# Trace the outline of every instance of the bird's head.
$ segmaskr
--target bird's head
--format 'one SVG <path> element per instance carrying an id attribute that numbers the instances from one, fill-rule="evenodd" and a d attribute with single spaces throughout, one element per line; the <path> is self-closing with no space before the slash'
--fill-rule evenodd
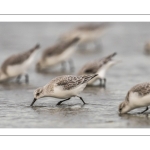
<path id="1" fill-rule="evenodd" d="M 118 109 L 120 114 L 123 114 L 128 112 L 132 109 L 131 108 L 129 104 L 129 102 L 125 101 L 120 104 Z"/>
<path id="2" fill-rule="evenodd" d="M 37 99 L 39 99 L 43 97 L 44 97 L 43 87 L 41 87 L 37 89 L 34 91 L 34 97 L 33 101 L 30 106 L 34 106 L 33 105 Z"/>

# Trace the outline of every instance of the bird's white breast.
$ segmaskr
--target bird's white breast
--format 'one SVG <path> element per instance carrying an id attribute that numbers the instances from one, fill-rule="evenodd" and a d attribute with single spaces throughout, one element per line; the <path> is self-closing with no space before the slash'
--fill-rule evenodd
<path id="1" fill-rule="evenodd" d="M 86 83 L 84 84 L 82 84 L 78 86 L 75 88 L 69 90 L 65 90 L 61 87 L 63 86 L 55 86 L 54 91 L 52 94 L 49 95 L 52 97 L 54 97 L 62 99 L 66 99 L 77 95 L 81 92 L 82 92 L 85 87 L 86 87 Z"/>

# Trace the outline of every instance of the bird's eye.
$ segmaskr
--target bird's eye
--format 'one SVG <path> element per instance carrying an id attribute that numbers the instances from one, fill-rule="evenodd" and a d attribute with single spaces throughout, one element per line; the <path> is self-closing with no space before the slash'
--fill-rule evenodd
<path id="1" fill-rule="evenodd" d="M 37 93 L 36 96 L 39 96 L 40 93 Z"/>
<path id="2" fill-rule="evenodd" d="M 123 108 L 119 108 L 119 111 L 123 110 L 121 109 Z"/>

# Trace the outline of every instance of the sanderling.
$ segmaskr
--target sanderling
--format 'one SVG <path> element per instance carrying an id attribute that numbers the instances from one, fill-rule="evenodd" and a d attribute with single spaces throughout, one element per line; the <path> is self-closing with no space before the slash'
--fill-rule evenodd
<path id="1" fill-rule="evenodd" d="M 61 41 L 55 45 L 49 48 L 44 51 L 41 58 L 36 65 L 36 69 L 39 70 L 47 69 L 49 67 L 53 66 L 57 64 L 62 63 L 62 64 L 66 62 L 65 61 L 69 60 L 70 66 L 72 71 L 73 69 L 73 63 L 70 58 L 70 61 L 69 59 L 70 57 L 74 52 L 76 50 L 75 45 L 79 40 L 79 39 L 80 38 L 76 37 L 70 40 L 65 41 Z"/>
<path id="2" fill-rule="evenodd" d="M 0 82 L 2 82 L 12 78 L 17 77 L 17 81 L 19 82 L 22 75 L 25 75 L 25 79 L 26 83 L 28 82 L 29 78 L 27 73 L 26 73 L 28 68 L 30 67 L 33 62 L 35 54 L 36 54 L 36 50 L 40 47 L 38 43 L 34 48 L 31 49 L 26 52 L 21 53 L 19 54 L 13 55 L 6 59 L 1 66 L 0 73 Z"/>
<path id="3" fill-rule="evenodd" d="M 117 54 L 116 52 L 112 54 L 99 60 L 93 61 L 86 64 L 79 70 L 78 75 L 93 74 L 97 74 L 99 75 L 95 78 L 94 78 L 88 82 L 88 85 L 92 85 L 93 83 L 99 79 L 100 81 L 100 86 L 103 86 L 101 85 L 105 86 L 106 84 L 106 80 L 105 76 L 106 72 L 110 67 L 118 62 L 119 61 L 116 61 L 112 60 L 112 56 L 113 57 Z M 102 85 L 102 80 L 104 80 L 104 82 Z"/>
<path id="4" fill-rule="evenodd" d="M 119 111 L 121 114 L 126 113 L 134 109 L 142 107 L 146 107 L 147 108 L 143 111 L 139 113 L 143 113 L 147 111 L 148 109 L 149 104 L 150 106 L 150 83 L 140 83 L 142 84 L 138 84 L 129 90 L 126 96 L 124 101 L 119 105 Z"/>
<path id="5" fill-rule="evenodd" d="M 60 76 L 55 78 L 49 83 L 44 86 L 39 88 L 35 90 L 34 95 L 34 99 L 30 106 L 34 106 L 33 105 L 37 99 L 44 97 L 52 97 L 62 99 L 66 99 L 57 103 L 57 105 L 59 105 L 63 102 L 68 100 L 72 97 L 79 97 L 84 104 L 85 104 L 84 99 L 83 101 L 82 97 L 78 96 L 79 93 L 83 91 L 83 90 L 86 86 L 88 81 L 96 77 L 98 75 L 96 74 L 92 75 L 80 75 L 82 76 L 68 75 Z"/>
<path id="6" fill-rule="evenodd" d="M 106 28 L 108 25 L 108 23 L 97 23 L 93 24 L 89 23 L 90 24 L 85 24 L 77 27 L 71 31 L 62 35 L 60 38 L 60 40 L 67 40 L 71 38 L 77 37 L 81 38 L 80 39 L 79 43 L 89 43 L 90 41 L 94 41 L 96 39 L 100 37 L 105 33 L 106 29 Z"/>

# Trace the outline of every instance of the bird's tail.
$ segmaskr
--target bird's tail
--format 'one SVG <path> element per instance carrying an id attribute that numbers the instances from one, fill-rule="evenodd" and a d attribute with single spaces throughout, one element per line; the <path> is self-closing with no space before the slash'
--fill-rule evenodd
<path id="1" fill-rule="evenodd" d="M 105 65 L 106 64 L 112 60 L 112 56 L 113 58 L 117 53 L 115 51 L 114 53 L 110 55 L 99 60 L 100 65 L 99 63 L 100 67 L 101 65 Z"/>
<path id="2" fill-rule="evenodd" d="M 40 44 L 36 44 L 33 48 L 29 50 L 30 52 L 31 53 L 32 53 L 36 50 L 40 48 Z"/>
<path id="3" fill-rule="evenodd" d="M 115 52 L 114 53 L 106 57 L 106 59 L 110 59 L 116 55 L 118 54 Z"/>

